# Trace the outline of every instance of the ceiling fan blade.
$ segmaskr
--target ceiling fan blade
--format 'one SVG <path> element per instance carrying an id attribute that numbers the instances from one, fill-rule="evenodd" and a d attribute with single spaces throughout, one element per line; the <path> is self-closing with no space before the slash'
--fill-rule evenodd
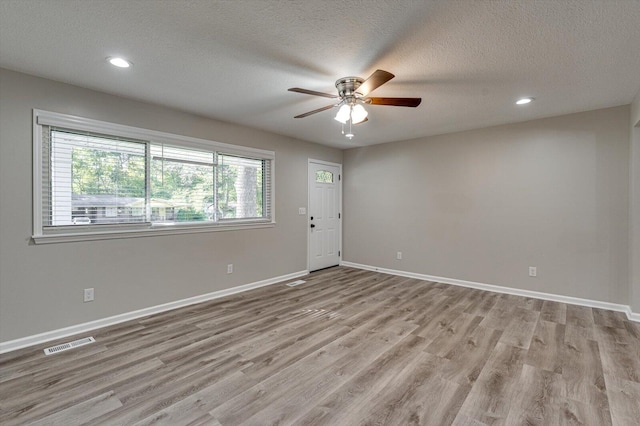
<path id="1" fill-rule="evenodd" d="M 363 96 L 367 96 L 366 95 L 395 77 L 394 75 L 386 71 L 378 69 L 366 80 L 355 90 Z"/>
<path id="2" fill-rule="evenodd" d="M 335 107 L 335 105 L 333 104 L 314 110 L 295 116 L 294 118 L 303 118 L 319 112 L 321 112 Z"/>
<path id="3" fill-rule="evenodd" d="M 339 96 L 326 93 L 310 90 L 299 88 L 289 88 L 288 91 L 296 92 L 299 93 L 312 95 L 325 97 L 332 98 L 336 98 Z"/>
<path id="4" fill-rule="evenodd" d="M 367 117 L 365 117 L 365 119 L 360 122 L 354 124 L 357 125 L 367 122 L 368 121 L 369 121 Z"/>
<path id="5" fill-rule="evenodd" d="M 366 104 L 377 105 L 398 106 L 409 107 L 417 107 L 421 102 L 421 98 L 401 98 L 379 97 L 370 97 L 365 99 Z"/>

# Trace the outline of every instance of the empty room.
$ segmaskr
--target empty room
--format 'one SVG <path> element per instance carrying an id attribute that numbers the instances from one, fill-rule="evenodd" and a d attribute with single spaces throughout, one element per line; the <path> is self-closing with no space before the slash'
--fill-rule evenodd
<path id="1" fill-rule="evenodd" d="M 640 1 L 634 0 L 0 0 L 0 424 L 4 425 L 621 425 L 640 425 Z"/>

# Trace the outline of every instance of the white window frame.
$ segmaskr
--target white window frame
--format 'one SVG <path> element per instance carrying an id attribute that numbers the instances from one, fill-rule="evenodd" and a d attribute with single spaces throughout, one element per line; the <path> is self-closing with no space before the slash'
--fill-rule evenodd
<path id="1" fill-rule="evenodd" d="M 181 234 L 271 227 L 275 226 L 275 152 L 261 149 L 240 146 L 123 125 L 81 117 L 34 109 L 33 117 L 33 239 L 36 244 L 128 238 L 149 236 Z M 118 137 L 135 139 L 187 148 L 201 149 L 252 158 L 270 161 L 270 218 L 228 219 L 218 222 L 200 222 L 164 224 L 149 223 L 104 225 L 75 227 L 63 227 L 50 233 L 43 233 L 43 173 L 42 169 L 43 159 L 43 126 L 51 126 Z"/>

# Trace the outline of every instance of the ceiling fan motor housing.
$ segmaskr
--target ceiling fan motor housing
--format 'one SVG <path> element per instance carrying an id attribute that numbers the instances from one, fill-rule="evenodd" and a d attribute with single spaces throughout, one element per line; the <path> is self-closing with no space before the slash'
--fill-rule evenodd
<path id="1" fill-rule="evenodd" d="M 356 101 L 361 94 L 356 92 L 358 88 L 365 80 L 359 77 L 344 77 L 336 81 L 335 85 L 338 91 L 340 98 L 344 100 L 348 104 L 355 104 Z"/>

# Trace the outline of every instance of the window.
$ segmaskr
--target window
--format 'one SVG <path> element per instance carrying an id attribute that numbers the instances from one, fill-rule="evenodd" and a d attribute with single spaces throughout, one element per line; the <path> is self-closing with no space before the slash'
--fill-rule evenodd
<path id="1" fill-rule="evenodd" d="M 265 226 L 273 223 L 272 192 L 274 152 L 224 144 L 41 111 L 34 111 L 35 130 L 34 143 L 34 241 L 43 242 L 103 238 L 115 238 L 121 236 L 140 236 L 140 232 L 172 233 L 205 231 L 233 227 Z"/>
<path id="2" fill-rule="evenodd" d="M 268 172 L 268 166 L 261 160 L 245 158 L 232 155 L 220 154 L 218 162 L 217 195 L 217 214 L 220 219 L 242 219 L 258 217 L 269 214 L 268 208 L 271 204 L 265 196 L 263 181 Z"/>
<path id="3" fill-rule="evenodd" d="M 151 144 L 151 176 L 150 181 L 151 191 L 149 203 L 151 210 L 151 222 L 156 223 L 198 222 L 215 221 L 215 216 L 207 216 L 207 208 L 214 203 L 215 152 L 207 151 L 198 151 L 191 149 Z"/>
<path id="4" fill-rule="evenodd" d="M 321 183 L 333 183 L 333 173 L 328 171 L 323 170 L 320 170 L 316 171 L 316 182 Z"/>

